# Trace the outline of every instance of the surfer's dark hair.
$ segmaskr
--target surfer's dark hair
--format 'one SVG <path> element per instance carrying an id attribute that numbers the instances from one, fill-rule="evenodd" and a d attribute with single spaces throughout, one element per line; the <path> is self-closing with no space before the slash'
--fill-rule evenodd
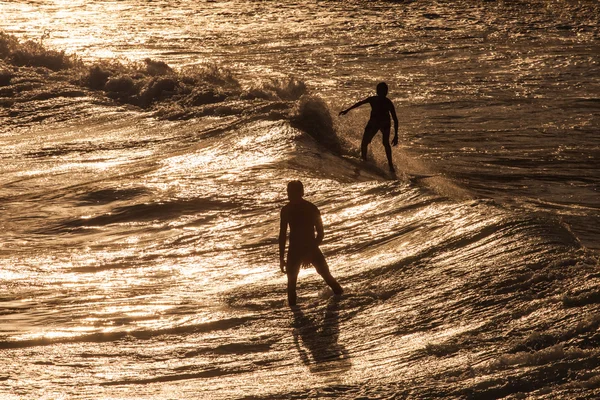
<path id="1" fill-rule="evenodd" d="M 290 181 L 287 185 L 287 190 L 289 197 L 294 198 L 301 198 L 304 194 L 304 188 L 302 182 L 298 180 L 293 180 L 295 181 Z"/>
<path id="2" fill-rule="evenodd" d="M 385 82 L 381 82 L 377 85 L 376 90 L 377 94 L 380 96 L 386 96 L 388 92 L 388 86 Z"/>

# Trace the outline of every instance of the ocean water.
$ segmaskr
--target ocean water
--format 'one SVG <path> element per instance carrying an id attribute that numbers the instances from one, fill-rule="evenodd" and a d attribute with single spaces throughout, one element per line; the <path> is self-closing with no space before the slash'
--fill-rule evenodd
<path id="1" fill-rule="evenodd" d="M 600 397 L 600 97 L 600 5 L 595 1 L 281 1 L 42 1 L 0 1 L 0 399 L 317 399 L 591 399 Z M 277 238 L 286 185 L 292 178 L 304 181 L 307 199 L 320 207 L 326 231 L 322 250 L 346 294 L 335 297 L 313 269 L 302 269 L 298 282 L 299 310 L 293 313 L 285 302 L 285 276 L 279 271 Z M 393 154 L 398 176 L 386 174 L 380 135 L 371 143 L 370 167 L 356 160 L 369 109 L 363 107 L 339 118 L 338 111 L 371 94 L 379 81 L 386 81 L 400 121 L 400 143 Z"/>

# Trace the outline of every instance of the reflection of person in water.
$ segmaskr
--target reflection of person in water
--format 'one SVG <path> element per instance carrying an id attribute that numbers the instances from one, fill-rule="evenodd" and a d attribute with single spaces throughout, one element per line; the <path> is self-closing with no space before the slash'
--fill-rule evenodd
<path id="1" fill-rule="evenodd" d="M 392 153 L 389 139 L 391 127 L 390 124 L 390 114 L 394 122 L 395 135 L 391 143 L 395 146 L 398 144 L 398 121 L 393 103 L 390 99 L 386 97 L 388 92 L 388 86 L 384 81 L 377 85 L 376 91 L 378 96 L 372 96 L 358 102 L 345 110 L 341 111 L 339 115 L 345 115 L 351 110 L 365 104 L 371 104 L 371 110 L 370 118 L 365 128 L 361 144 L 361 156 L 363 160 L 367 161 L 367 152 L 368 146 L 378 131 L 381 131 L 383 136 L 383 143 L 390 171 L 394 173 L 395 171 L 392 160 Z"/>
<path id="2" fill-rule="evenodd" d="M 335 297 L 329 300 L 322 322 L 318 323 L 314 317 L 305 315 L 300 309 L 294 311 L 293 329 L 294 342 L 302 362 L 313 372 L 324 372 L 328 370 L 335 370 L 337 375 L 341 371 L 349 370 L 351 366 L 350 356 L 346 348 L 338 342 L 339 334 L 339 317 L 338 312 L 339 308 L 338 301 Z"/>
<path id="3" fill-rule="evenodd" d="M 289 307 L 296 306 L 296 287 L 297 279 L 301 265 L 306 264 L 313 264 L 318 272 L 333 290 L 335 294 L 342 294 L 343 290 L 339 284 L 331 274 L 324 256 L 319 248 L 324 236 L 322 220 L 318 208 L 313 204 L 303 199 L 304 191 L 302 183 L 298 181 L 290 181 L 287 186 L 287 191 L 289 202 L 281 209 L 281 219 L 279 237 L 280 270 L 287 274 L 288 281 L 287 288 Z M 287 258 L 287 262 L 283 262 L 287 238 L 287 230 L 288 224 L 290 229 L 290 241 Z M 315 238 L 315 229 L 317 234 Z"/>

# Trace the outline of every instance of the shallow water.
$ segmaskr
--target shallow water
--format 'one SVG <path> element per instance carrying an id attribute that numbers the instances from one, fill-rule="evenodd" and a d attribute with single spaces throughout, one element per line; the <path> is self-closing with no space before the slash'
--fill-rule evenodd
<path id="1" fill-rule="evenodd" d="M 147 102 L 78 84 L 76 67 L 54 71 L 2 62 L 0 67 L 15 75 L 0 88 L 1 147 L 0 344 L 0 393 L 7 398 L 455 398 L 594 398 L 599 395 L 598 312 L 599 165 L 598 128 L 598 5 L 594 2 L 489 2 L 444 4 L 429 2 L 237 2 L 0 2 L 4 31 L 79 55 L 88 64 L 103 58 L 164 61 L 175 69 L 211 62 L 233 73 L 232 82 L 213 70 L 202 72 L 204 91 L 185 96 L 167 88 Z M 286 182 L 301 178 L 308 198 L 321 209 L 325 227 L 324 254 L 347 293 L 336 299 L 312 269 L 300 271 L 299 311 L 291 312 L 285 302 L 285 277 L 277 269 L 277 235 Z M 368 113 L 362 109 L 338 119 L 338 110 L 371 93 L 377 81 L 386 79 L 400 119 L 401 145 L 393 151 L 399 179 L 391 179 L 376 168 L 362 169 L 354 157 Z M 371 146 L 376 165 L 384 166 L 381 146 L 376 139 Z M 119 66 L 117 73 L 137 79 L 137 73 Z"/>

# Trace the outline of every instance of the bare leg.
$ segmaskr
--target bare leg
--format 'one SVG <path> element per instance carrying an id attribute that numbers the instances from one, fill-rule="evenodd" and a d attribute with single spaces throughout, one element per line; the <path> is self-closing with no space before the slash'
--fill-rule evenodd
<path id="1" fill-rule="evenodd" d="M 365 140 L 365 138 L 363 135 L 363 139 L 360 145 L 360 156 L 363 160 L 367 161 L 367 150 L 369 147 L 369 142 Z"/>
<path id="2" fill-rule="evenodd" d="M 315 255 L 313 259 L 313 264 L 318 272 L 332 289 L 335 294 L 339 295 L 343 293 L 343 290 L 341 286 L 331 274 L 327 263 L 324 256 L 320 250 L 321 249 L 317 249 Z"/>
<path id="3" fill-rule="evenodd" d="M 361 155 L 362 159 L 366 161 L 367 159 L 367 154 L 368 146 L 378 130 L 378 128 L 371 125 L 372 124 L 368 124 L 366 125 L 361 144 Z"/>
<path id="4" fill-rule="evenodd" d="M 361 144 L 361 158 L 366 161 L 367 159 L 367 153 L 369 142 L 365 139 L 366 135 L 366 133 L 363 137 Z"/>
<path id="5" fill-rule="evenodd" d="M 389 143 L 384 143 L 385 151 L 389 167 L 390 172 L 395 172 L 395 169 L 392 160 L 392 152 L 391 147 Z"/>
<path id="6" fill-rule="evenodd" d="M 288 306 L 292 307 L 296 306 L 297 299 L 296 290 L 297 280 L 300 267 L 300 262 L 293 260 L 290 261 L 289 255 L 286 264 L 287 277 L 288 279 L 287 284 Z"/>
<path id="7" fill-rule="evenodd" d="M 391 146 L 389 140 L 390 133 L 390 129 L 389 127 L 387 128 L 382 130 L 383 135 L 383 143 L 385 150 L 390 172 L 394 173 L 396 171 L 395 170 L 392 159 L 392 151 Z"/>

